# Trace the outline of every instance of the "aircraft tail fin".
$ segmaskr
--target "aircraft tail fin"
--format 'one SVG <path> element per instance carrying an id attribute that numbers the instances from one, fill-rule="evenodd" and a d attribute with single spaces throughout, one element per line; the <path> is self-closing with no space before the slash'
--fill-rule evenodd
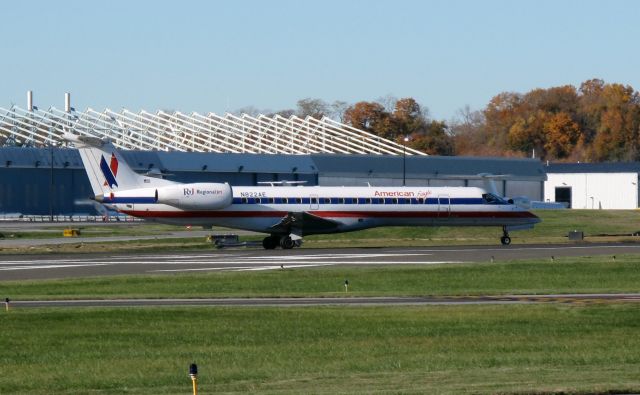
<path id="1" fill-rule="evenodd" d="M 493 194 L 497 196 L 503 196 L 498 191 L 496 184 L 496 180 L 503 180 L 508 178 L 510 176 L 504 175 L 496 175 L 488 173 L 481 173 L 477 175 L 483 180 L 484 185 L 484 189 L 488 192 Z"/>
<path id="2" fill-rule="evenodd" d="M 80 154 L 94 193 L 96 196 L 101 195 L 107 196 L 112 192 L 131 189 L 154 186 L 160 184 L 166 184 L 171 182 L 159 179 L 151 179 L 143 176 L 137 173 L 131 168 L 111 142 L 94 137 L 82 136 L 66 133 L 62 136 L 66 140 L 74 143 Z"/>

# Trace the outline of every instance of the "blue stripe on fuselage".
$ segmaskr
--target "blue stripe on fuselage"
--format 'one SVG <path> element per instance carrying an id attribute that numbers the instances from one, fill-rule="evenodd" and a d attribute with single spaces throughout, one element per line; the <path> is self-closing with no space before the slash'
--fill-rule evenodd
<path id="1" fill-rule="evenodd" d="M 108 197 L 104 197 L 103 203 L 119 203 L 142 204 L 152 204 L 156 203 L 155 197 L 116 197 L 112 198 Z"/>
<path id="2" fill-rule="evenodd" d="M 481 198 L 429 198 L 420 203 L 417 198 L 353 198 L 319 197 L 314 204 L 318 204 L 347 205 L 366 205 L 370 204 L 377 205 L 420 205 L 429 204 L 427 205 L 447 204 L 447 202 L 452 205 L 479 205 L 488 203 Z M 293 197 L 285 198 L 281 197 L 265 198 L 260 198 L 260 203 L 254 198 L 247 198 L 233 197 L 233 204 L 307 204 L 311 204 L 310 198 L 299 198 Z M 286 203 L 284 199 L 288 199 Z M 327 203 L 324 199 L 328 199 Z"/>
<path id="3" fill-rule="evenodd" d="M 317 204 L 322 205 L 328 204 L 337 205 L 417 205 L 428 205 L 447 204 L 448 199 L 450 205 L 477 205 L 488 204 L 481 198 L 454 198 L 450 199 L 444 198 L 430 198 L 420 204 L 416 198 L 397 198 L 397 202 L 392 201 L 396 198 L 364 198 L 365 199 L 370 199 L 372 203 L 363 202 L 363 198 L 327 198 L 325 199 L 330 199 L 331 203 L 324 203 L 323 198 L 319 198 Z M 301 204 L 310 204 L 310 198 L 288 198 L 288 203 L 283 202 L 285 198 L 274 198 L 273 202 L 269 202 L 269 198 L 261 198 L 260 203 L 254 198 L 236 198 L 233 198 L 233 204 L 286 204 L 290 205 Z M 105 197 L 103 203 L 109 203 L 152 204 L 157 202 L 155 197 L 115 197 L 113 198 Z M 295 200 L 300 199 L 300 202 Z M 344 199 L 344 201 L 339 200 Z"/>

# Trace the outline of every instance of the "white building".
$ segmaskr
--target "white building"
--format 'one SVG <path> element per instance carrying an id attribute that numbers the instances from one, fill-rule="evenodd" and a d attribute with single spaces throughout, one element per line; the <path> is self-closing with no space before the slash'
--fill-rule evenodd
<path id="1" fill-rule="evenodd" d="M 544 183 L 544 200 L 548 202 L 564 202 L 569 208 L 580 209 L 635 209 L 639 207 L 639 184 L 640 162 L 626 162 L 624 163 L 589 163 L 551 164 L 545 167 L 547 174 L 547 179 Z"/>

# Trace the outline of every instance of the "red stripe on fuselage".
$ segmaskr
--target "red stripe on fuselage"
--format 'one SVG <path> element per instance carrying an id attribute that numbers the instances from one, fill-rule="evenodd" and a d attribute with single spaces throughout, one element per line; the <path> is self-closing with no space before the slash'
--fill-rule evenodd
<path id="1" fill-rule="evenodd" d="M 533 214 L 526 211 L 473 211 L 463 212 L 453 211 L 449 213 L 433 211 L 411 212 L 381 211 L 318 211 L 308 210 L 307 213 L 325 218 L 442 218 L 538 218 Z M 245 218 L 254 217 L 268 217 L 281 218 L 287 215 L 289 211 L 136 211 L 122 210 L 123 213 L 137 217 L 146 218 L 194 218 L 198 217 L 209 218 L 229 218 L 240 217 Z"/>
<path id="2" fill-rule="evenodd" d="M 309 211 L 309 213 L 317 216 L 330 218 L 353 217 L 394 218 L 428 218 L 432 217 L 443 218 L 449 217 L 454 218 L 537 218 L 534 214 L 524 211 L 493 211 L 489 212 L 481 211 L 460 211 L 443 212 L 433 211 L 411 212 L 401 211 L 403 212 L 387 211 L 382 212 L 378 211 L 351 211 L 347 212 L 341 211 Z"/>

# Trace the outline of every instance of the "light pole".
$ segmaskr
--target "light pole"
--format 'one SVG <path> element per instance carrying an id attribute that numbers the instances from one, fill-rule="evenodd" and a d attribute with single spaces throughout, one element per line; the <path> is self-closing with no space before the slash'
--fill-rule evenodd
<path id="1" fill-rule="evenodd" d="M 49 142 L 50 154 L 50 175 L 49 198 L 49 210 L 50 222 L 53 222 L 53 212 L 54 190 L 54 146 L 53 142 Z"/>
<path id="2" fill-rule="evenodd" d="M 406 145 L 409 140 L 409 137 L 407 136 L 406 135 L 403 139 L 403 184 L 401 185 L 406 186 Z"/>

